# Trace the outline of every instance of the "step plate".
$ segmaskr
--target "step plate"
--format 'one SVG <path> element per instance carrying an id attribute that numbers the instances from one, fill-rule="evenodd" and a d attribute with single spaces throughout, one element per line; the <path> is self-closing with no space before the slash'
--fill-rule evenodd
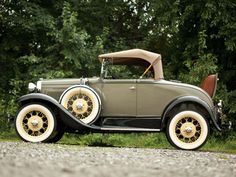
<path id="1" fill-rule="evenodd" d="M 121 131 L 128 132 L 159 132 L 162 130 L 158 129 L 153 129 L 141 128 L 125 127 L 101 127 L 101 130 L 106 131 L 119 131 L 123 132 Z"/>

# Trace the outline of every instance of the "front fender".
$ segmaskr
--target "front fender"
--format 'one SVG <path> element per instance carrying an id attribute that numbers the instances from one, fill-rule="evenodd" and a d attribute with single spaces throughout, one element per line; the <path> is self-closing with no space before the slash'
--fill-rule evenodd
<path id="1" fill-rule="evenodd" d="M 78 119 L 77 119 L 60 104 L 59 104 L 57 100 L 47 95 L 40 93 L 32 93 L 23 96 L 18 99 L 18 101 L 21 106 L 32 103 L 41 103 L 49 107 L 54 111 L 59 113 L 61 120 L 67 127 L 76 130 L 82 130 L 91 129 L 91 127 L 84 123 Z"/>
<path id="2" fill-rule="evenodd" d="M 209 105 L 202 100 L 197 97 L 191 96 L 183 96 L 185 97 L 181 97 L 176 99 L 169 104 L 165 110 L 162 115 L 162 120 L 161 124 L 163 128 L 168 117 L 167 116 L 168 113 L 176 106 L 182 103 L 189 102 L 195 103 L 201 106 L 206 109 L 206 110 L 210 116 L 210 118 L 212 121 L 214 125 L 217 130 L 221 131 L 221 129 L 217 123 L 216 121 L 217 119 L 216 120 L 216 115 L 214 111 L 209 106 Z"/>

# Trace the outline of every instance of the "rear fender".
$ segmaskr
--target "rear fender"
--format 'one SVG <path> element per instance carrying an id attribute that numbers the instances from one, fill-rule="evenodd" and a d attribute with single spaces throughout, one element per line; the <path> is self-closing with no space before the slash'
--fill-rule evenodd
<path id="1" fill-rule="evenodd" d="M 190 96 L 185 96 L 176 99 L 169 104 L 165 110 L 162 115 L 162 117 L 161 126 L 163 130 L 163 128 L 167 122 L 168 116 L 167 116 L 170 111 L 176 106 L 182 103 L 191 102 L 191 103 L 195 103 L 203 107 L 208 113 L 210 117 L 210 119 L 213 123 L 216 129 L 220 131 L 221 131 L 221 129 L 217 123 L 216 120 L 216 115 L 213 110 L 209 107 L 207 103 L 206 103 L 200 99 L 196 97 Z"/>
<path id="2" fill-rule="evenodd" d="M 44 104 L 48 106 L 53 110 L 58 112 L 63 123 L 65 125 L 69 128 L 71 129 L 78 130 L 83 130 L 92 129 L 92 127 L 85 124 L 81 121 L 78 119 L 77 119 L 60 104 L 59 105 L 58 101 L 51 97 L 47 95 L 39 93 L 32 93 L 30 94 L 25 95 L 21 97 L 20 97 L 18 101 L 21 106 L 35 102 Z"/>

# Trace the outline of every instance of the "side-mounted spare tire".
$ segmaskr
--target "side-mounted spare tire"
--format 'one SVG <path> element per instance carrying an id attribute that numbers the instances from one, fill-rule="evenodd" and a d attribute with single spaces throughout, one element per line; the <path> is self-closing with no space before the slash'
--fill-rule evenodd
<path id="1" fill-rule="evenodd" d="M 91 87 L 84 85 L 77 85 L 69 88 L 63 92 L 60 99 L 60 103 L 75 117 L 81 121 L 86 124 L 90 124 L 94 122 L 99 117 L 101 109 L 101 101 L 99 96 Z"/>

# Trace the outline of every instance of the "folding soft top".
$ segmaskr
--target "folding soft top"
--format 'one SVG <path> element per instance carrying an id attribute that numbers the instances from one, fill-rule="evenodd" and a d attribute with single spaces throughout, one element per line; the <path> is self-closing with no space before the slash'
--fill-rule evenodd
<path id="1" fill-rule="evenodd" d="M 142 63 L 142 60 L 146 61 L 152 65 L 155 75 L 155 80 L 159 79 L 163 79 L 163 71 L 162 66 L 161 55 L 156 53 L 155 53 L 140 49 L 133 49 L 129 50 L 126 50 L 112 53 L 102 54 L 98 56 L 99 60 L 102 61 L 102 59 L 112 59 L 112 62 L 115 64 L 129 64 Z"/>

